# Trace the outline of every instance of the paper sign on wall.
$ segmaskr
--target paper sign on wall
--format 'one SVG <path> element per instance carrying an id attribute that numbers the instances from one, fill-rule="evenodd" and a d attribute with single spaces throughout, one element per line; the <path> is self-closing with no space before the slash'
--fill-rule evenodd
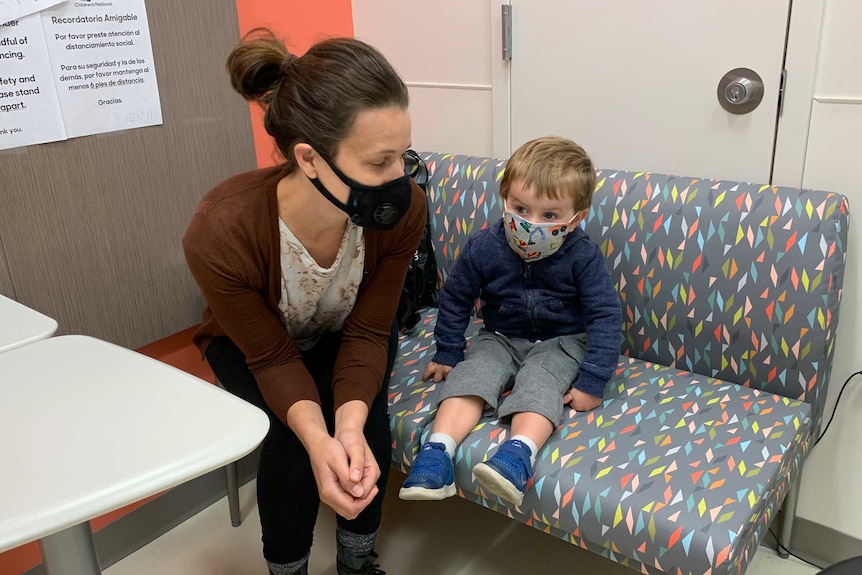
<path id="1" fill-rule="evenodd" d="M 53 73 L 44 38 L 41 17 L 35 14 L 0 26 L 0 149 L 16 147 L 65 139 L 66 135 L 53 79 Z"/>
<path id="2" fill-rule="evenodd" d="M 58 5 L 0 27 L 0 43 L 5 38 L 11 42 L 13 57 L 4 59 L 5 48 L 0 44 L 0 149 L 162 124 L 162 114 L 152 52 L 149 28 L 144 0 L 79 0 Z"/>
<path id="3" fill-rule="evenodd" d="M 43 26 L 54 73 L 54 78 L 68 138 L 106 132 L 162 124 L 162 118 L 148 23 L 144 0 L 109 0 L 94 2 L 70 2 L 42 12 Z"/>
<path id="4" fill-rule="evenodd" d="M 66 1 L 67 0 L 0 0 L 0 24 L 5 23 L 22 18 Z"/>

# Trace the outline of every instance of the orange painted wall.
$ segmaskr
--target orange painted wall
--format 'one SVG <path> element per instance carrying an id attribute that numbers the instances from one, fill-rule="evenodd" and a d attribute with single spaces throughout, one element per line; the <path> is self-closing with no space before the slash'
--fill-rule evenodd
<path id="1" fill-rule="evenodd" d="M 241 35 L 259 26 L 269 27 L 278 37 L 284 40 L 289 50 L 294 54 L 301 55 L 314 43 L 324 38 L 336 36 L 353 36 L 353 21 L 351 0 L 237 0 L 238 17 Z M 278 157 L 272 140 L 264 130 L 262 122 L 262 111 L 258 105 L 251 105 L 251 112 L 258 167 L 272 166 L 276 162 Z"/>
<path id="2" fill-rule="evenodd" d="M 326 37 L 341 36 L 353 37 L 352 0 L 237 0 L 240 36 L 257 27 L 264 26 L 269 28 L 284 41 L 291 52 L 300 55 L 316 42 Z M 167 338 L 137 350 L 212 382 L 212 376 L 207 366 L 203 364 L 196 350 L 185 348 L 178 352 L 170 351 L 175 346 L 165 345 Z M 39 564 L 42 558 L 36 542 L 0 554 L 0 575 L 19 575 Z M 273 142 L 263 129 L 261 108 L 252 104 L 251 109 L 257 162 L 260 167 L 273 165 L 277 159 Z M 98 530 L 154 498 L 150 498 L 95 519 L 90 523 L 93 529 Z M 170 337 L 190 337 L 191 332 L 187 331 Z"/>

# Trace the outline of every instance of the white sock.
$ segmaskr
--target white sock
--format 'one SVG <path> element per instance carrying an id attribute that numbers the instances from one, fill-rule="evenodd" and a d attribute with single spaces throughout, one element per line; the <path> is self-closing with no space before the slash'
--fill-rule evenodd
<path id="1" fill-rule="evenodd" d="M 537 454 L 537 447 L 535 442 L 528 437 L 524 435 L 516 435 L 512 437 L 511 436 L 510 440 L 517 440 L 521 442 L 529 448 L 531 452 L 530 461 L 531 459 L 531 466 L 534 466 Z"/>
<path id="2" fill-rule="evenodd" d="M 428 442 L 442 443 L 445 447 L 446 453 L 450 458 L 454 458 L 456 444 L 453 438 L 447 434 L 439 432 L 434 432 L 429 436 Z"/>

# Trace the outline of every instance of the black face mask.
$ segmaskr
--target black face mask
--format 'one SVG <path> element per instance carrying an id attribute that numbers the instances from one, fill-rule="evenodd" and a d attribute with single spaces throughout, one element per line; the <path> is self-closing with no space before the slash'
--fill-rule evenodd
<path id="1" fill-rule="evenodd" d="M 351 189 L 346 204 L 336 199 L 317 178 L 308 178 L 321 194 L 337 207 L 349 215 L 350 221 L 359 226 L 371 229 L 391 230 L 410 209 L 412 193 L 410 179 L 407 174 L 378 186 L 366 186 L 348 178 L 331 160 L 321 155 L 339 179 Z"/>

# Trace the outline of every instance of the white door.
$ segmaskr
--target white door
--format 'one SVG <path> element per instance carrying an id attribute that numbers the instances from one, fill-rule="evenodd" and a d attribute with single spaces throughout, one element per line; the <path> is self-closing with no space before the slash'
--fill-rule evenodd
<path id="1" fill-rule="evenodd" d="M 512 149 L 534 137 L 553 133 L 575 139 L 593 157 L 596 167 L 759 182 L 770 180 L 789 7 L 789 0 L 601 0 L 511 0 L 513 57 L 510 65 L 511 131 Z M 723 75 L 736 68 L 750 68 L 761 76 L 764 86 L 762 103 L 748 114 L 734 115 L 721 107 L 716 92 Z"/>
<path id="2" fill-rule="evenodd" d="M 500 22 L 492 29 L 492 13 L 487 0 L 435 0 L 432 4 L 410 0 L 353 0 L 352 5 L 355 36 L 376 46 L 396 68 L 409 88 L 411 99 L 410 109 L 413 122 L 413 142 L 415 150 L 488 156 L 492 155 L 493 127 L 491 46 L 493 32 L 500 32 Z M 500 124 L 506 136 L 509 128 L 505 121 Z M 500 0 L 496 1 L 496 17 L 500 15 Z"/>

